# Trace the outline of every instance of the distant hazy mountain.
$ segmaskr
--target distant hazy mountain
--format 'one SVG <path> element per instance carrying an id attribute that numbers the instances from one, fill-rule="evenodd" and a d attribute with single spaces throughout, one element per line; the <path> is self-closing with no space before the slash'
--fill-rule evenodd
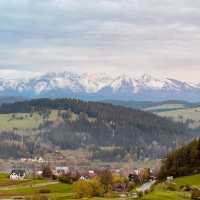
<path id="1" fill-rule="evenodd" d="M 161 79 L 148 75 L 144 75 L 139 77 L 126 75 L 116 76 L 112 76 L 105 74 L 80 74 L 68 72 L 61 73 L 49 73 L 41 75 L 35 74 L 31 77 L 29 72 L 27 78 L 21 78 L 18 73 L 17 78 L 6 76 L 0 74 L 0 96 L 20 96 L 28 98 L 42 97 L 57 98 L 65 97 L 78 98 L 86 100 L 103 100 L 110 99 L 114 100 L 155 101 L 163 101 L 172 99 L 190 101 L 199 101 L 200 97 L 200 84 L 189 83 L 169 78 Z"/>

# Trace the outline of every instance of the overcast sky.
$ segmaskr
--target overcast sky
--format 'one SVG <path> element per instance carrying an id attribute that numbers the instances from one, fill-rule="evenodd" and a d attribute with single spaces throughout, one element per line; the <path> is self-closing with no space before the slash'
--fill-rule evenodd
<path id="1" fill-rule="evenodd" d="M 156 76 L 173 77 L 178 79 L 187 80 L 200 81 L 200 0 L 0 0 L 0 69 L 9 69 L 44 72 L 49 71 L 61 71 L 65 70 L 83 72 L 96 72 L 140 74 L 145 73 L 151 74 Z"/>

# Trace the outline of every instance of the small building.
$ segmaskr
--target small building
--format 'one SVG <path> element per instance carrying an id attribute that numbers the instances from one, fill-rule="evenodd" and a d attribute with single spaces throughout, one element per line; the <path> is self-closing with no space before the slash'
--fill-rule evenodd
<path id="1" fill-rule="evenodd" d="M 138 175 L 134 174 L 136 173 L 132 173 L 128 175 L 128 178 L 129 182 L 138 182 Z"/>
<path id="2" fill-rule="evenodd" d="M 36 175 L 38 176 L 42 176 L 43 172 L 44 171 L 38 170 L 40 171 L 36 171 Z"/>
<path id="3" fill-rule="evenodd" d="M 44 163 L 46 161 L 41 157 L 38 158 L 38 163 Z"/>
<path id="4" fill-rule="evenodd" d="M 89 170 L 88 173 L 88 177 L 90 178 L 94 178 L 96 175 L 95 171 L 91 170 Z"/>
<path id="5" fill-rule="evenodd" d="M 167 182 L 172 182 L 174 179 L 174 177 L 172 176 L 168 176 L 166 179 Z"/>
<path id="6" fill-rule="evenodd" d="M 69 167 L 61 166 L 57 166 L 59 167 L 55 167 L 55 174 L 59 176 L 62 175 L 68 174 L 70 171 Z"/>
<path id="7" fill-rule="evenodd" d="M 17 169 L 13 170 L 12 171 L 10 174 L 10 180 L 23 180 L 25 178 L 26 174 L 25 170 Z"/>
<path id="8" fill-rule="evenodd" d="M 90 177 L 84 176 L 82 175 L 79 180 L 88 180 L 89 178 Z"/>

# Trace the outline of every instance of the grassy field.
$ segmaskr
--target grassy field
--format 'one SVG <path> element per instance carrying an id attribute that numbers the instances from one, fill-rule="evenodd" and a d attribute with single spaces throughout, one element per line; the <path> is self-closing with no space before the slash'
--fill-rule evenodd
<path id="1" fill-rule="evenodd" d="M 44 123 L 46 119 L 44 119 L 43 115 L 38 114 L 40 113 L 35 112 L 33 113 L 16 113 L 4 114 L 0 114 L 0 131 L 8 131 L 25 132 L 30 131 L 36 129 L 42 124 Z M 48 118 L 48 121 L 53 122 L 59 122 L 63 120 L 62 117 L 59 116 L 59 111 L 57 110 L 51 110 L 50 114 Z M 71 115 L 69 119 L 70 121 L 74 121 L 78 120 L 79 116 L 80 115 L 74 114 L 76 113 L 71 112 Z M 88 117 L 88 121 L 91 123 L 95 122 L 96 120 L 96 118 Z"/>
<path id="2" fill-rule="evenodd" d="M 41 117 L 37 114 L 33 114 L 33 116 L 29 116 L 31 115 L 25 113 L 21 114 L 0 114 L 0 130 L 3 131 L 21 130 L 23 130 L 37 128 L 42 121 Z"/>
<path id="3" fill-rule="evenodd" d="M 143 109 L 146 111 L 154 111 L 152 112 L 156 111 L 167 110 L 182 109 L 186 107 L 182 104 L 164 104 L 162 105 L 154 106 Z"/>
<path id="4" fill-rule="evenodd" d="M 50 200 L 70 200 L 74 199 L 73 194 L 72 185 L 44 180 L 40 180 L 28 179 L 21 181 L 13 181 L 9 180 L 8 175 L 4 174 L 0 174 L 0 199 L 11 199 L 23 197 L 43 196 L 47 196 Z M 88 200 L 100 200 L 104 199 L 109 200 L 109 198 L 89 198 Z M 83 199 L 87 200 L 87 198 Z"/>
<path id="5" fill-rule="evenodd" d="M 141 199 L 146 200 L 189 200 L 191 195 L 189 192 L 184 192 L 179 190 L 180 186 L 185 185 L 195 186 L 200 188 L 200 174 L 197 175 L 189 176 L 177 178 L 174 181 L 174 182 L 177 189 L 178 190 L 172 191 L 166 189 L 166 185 L 163 183 L 161 183 L 155 186 L 154 191 L 146 195 Z"/>
<path id="6" fill-rule="evenodd" d="M 42 124 L 44 121 L 43 117 L 37 113 L 31 113 L 33 114 L 27 113 L 18 113 L 12 114 L 12 113 L 10 114 L 0 114 L 0 131 L 24 131 L 38 128 L 40 124 Z M 58 120 L 58 111 L 54 110 L 53 110 L 49 116 L 49 121 L 55 121 L 57 118 Z"/>
<path id="7" fill-rule="evenodd" d="M 197 175 L 189 176 L 177 178 L 175 181 L 175 182 L 178 186 L 183 185 L 189 185 L 196 186 L 200 187 L 200 174 Z"/>
<path id="8" fill-rule="evenodd" d="M 38 195 L 43 195 L 47 196 L 51 200 L 62 200 L 66 199 L 70 200 L 74 199 L 73 196 L 73 192 L 72 185 L 44 180 L 37 180 L 29 179 L 22 181 L 13 181 L 9 180 L 7 175 L 3 174 L 0 174 L 0 199 L 7 199 L 17 197 L 22 197 L 26 196 L 28 197 Z M 191 195 L 189 192 L 184 192 L 178 189 L 181 185 L 188 185 L 193 186 L 200 187 L 200 174 L 197 175 L 182 177 L 174 180 L 177 189 L 172 191 L 166 188 L 166 183 L 160 183 L 154 187 L 153 191 L 143 196 L 142 200 L 189 200 Z M 84 198 L 84 200 L 110 200 L 112 199 L 106 198 Z"/>
<path id="9" fill-rule="evenodd" d="M 0 199 L 10 198 L 12 197 L 29 196 L 33 196 L 37 194 L 41 194 L 46 195 L 51 199 L 68 199 L 73 197 L 72 192 L 72 186 L 66 184 L 44 180 L 27 179 L 22 181 L 15 181 L 9 180 L 8 175 L 4 174 L 0 174 Z"/>
<path id="10" fill-rule="evenodd" d="M 195 107 L 197 108 L 191 108 L 181 109 L 169 111 L 160 112 L 158 113 L 160 116 L 167 117 L 171 118 L 176 121 L 181 121 L 186 122 L 187 120 L 191 120 L 190 125 L 193 128 L 199 127 L 200 125 L 200 107 Z"/>
<path id="11" fill-rule="evenodd" d="M 189 200 L 190 198 L 190 194 L 182 192 L 174 191 L 167 191 L 161 188 L 156 187 L 154 191 L 146 195 L 141 199 L 144 200 Z"/>

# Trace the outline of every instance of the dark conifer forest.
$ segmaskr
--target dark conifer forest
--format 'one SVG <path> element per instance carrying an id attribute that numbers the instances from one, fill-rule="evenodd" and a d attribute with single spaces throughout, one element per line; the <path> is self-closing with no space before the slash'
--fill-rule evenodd
<path id="1" fill-rule="evenodd" d="M 126 155 L 128 153 L 132 155 L 137 159 L 152 158 L 161 158 L 170 150 L 175 148 L 180 144 L 192 138 L 190 131 L 185 124 L 172 121 L 166 118 L 163 118 L 151 113 L 120 106 L 115 106 L 110 104 L 94 102 L 86 102 L 75 99 L 36 99 L 29 101 L 18 102 L 11 104 L 2 104 L 0 107 L 0 113 L 3 114 L 29 113 L 29 114 L 37 112 L 45 119 L 38 129 L 38 137 L 41 139 L 36 144 L 27 136 L 24 143 L 25 146 L 19 148 L 26 148 L 28 154 L 33 154 L 35 146 L 40 146 L 40 143 L 44 143 L 54 145 L 59 147 L 62 149 L 71 149 L 86 148 L 93 152 L 92 159 L 111 160 L 118 160 L 123 159 Z M 63 120 L 58 123 L 53 123 L 48 120 L 48 117 L 51 110 L 58 110 Z M 76 115 L 76 119 L 72 120 L 72 115 Z M 4 139 L 3 141 L 9 141 L 9 139 Z M 105 147 L 113 147 L 109 149 Z"/>

